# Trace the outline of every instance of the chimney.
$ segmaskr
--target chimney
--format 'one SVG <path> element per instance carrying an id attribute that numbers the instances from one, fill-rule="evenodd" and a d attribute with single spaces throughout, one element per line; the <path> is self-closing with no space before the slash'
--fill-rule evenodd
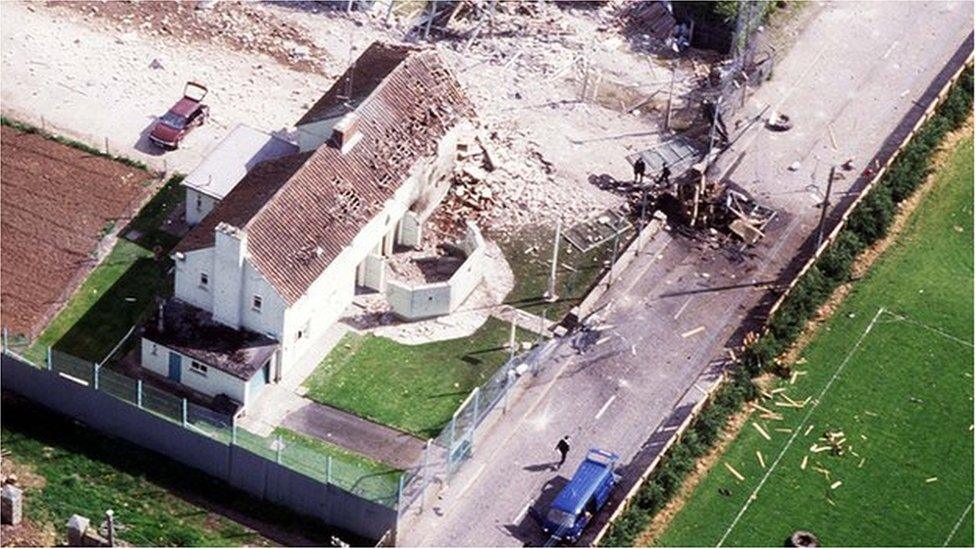
<path id="1" fill-rule="evenodd" d="M 344 154 L 354 146 L 362 136 L 359 130 L 359 116 L 357 112 L 353 111 L 348 113 L 333 126 L 331 138 L 331 143 L 336 147 Z"/>

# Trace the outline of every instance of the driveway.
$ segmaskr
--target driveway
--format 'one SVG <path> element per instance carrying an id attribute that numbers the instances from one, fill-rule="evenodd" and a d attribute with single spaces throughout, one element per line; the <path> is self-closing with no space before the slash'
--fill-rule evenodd
<path id="1" fill-rule="evenodd" d="M 281 425 L 286 428 L 345 448 L 398 469 L 405 469 L 416 464 L 422 455 L 425 447 L 425 441 L 406 433 L 359 417 L 335 408 L 304 399 L 305 403 L 285 418 Z"/>
<path id="2" fill-rule="evenodd" d="M 631 478 L 670 435 L 675 423 L 705 391 L 702 383 L 713 383 L 728 348 L 740 343 L 739 327 L 761 320 L 750 312 L 769 296 L 768 284 L 783 282 L 797 265 L 794 261 L 815 230 L 828 165 L 855 156 L 858 174 L 896 129 L 903 132 L 906 118 L 919 113 L 916 103 L 973 30 L 970 3 L 846 2 L 828 4 L 803 31 L 775 71 L 773 78 L 746 103 L 747 116 L 770 104 L 796 121 L 793 131 L 776 135 L 757 127 L 727 154 L 726 176 L 780 211 L 764 240 L 744 255 L 677 236 L 659 255 L 642 255 L 604 298 L 612 337 L 579 357 L 564 348 L 509 410 L 507 419 L 479 437 L 473 457 L 436 501 L 418 513 L 413 509 L 402 519 L 397 541 L 404 546 L 516 546 L 545 543 L 528 510 L 543 507 L 566 481 L 588 447 L 607 448 L 621 454 L 625 478 Z M 553 445 L 565 434 L 573 435 L 568 467 L 554 473 L 548 466 L 557 456 Z M 835 184 L 835 212 L 842 208 L 860 181 L 851 175 Z M 797 160 L 800 170 L 787 170 Z"/>

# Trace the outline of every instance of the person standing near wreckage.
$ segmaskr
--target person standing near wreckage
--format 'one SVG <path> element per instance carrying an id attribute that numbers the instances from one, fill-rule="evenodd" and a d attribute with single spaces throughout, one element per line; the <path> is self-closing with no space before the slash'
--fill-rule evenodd
<path id="1" fill-rule="evenodd" d="M 664 164 L 659 176 L 655 183 L 657 187 L 661 188 L 670 187 L 670 180 L 671 172 L 667 164 Z"/>
<path id="2" fill-rule="evenodd" d="M 642 184 L 644 177 L 646 169 L 646 165 L 643 160 L 639 155 L 637 159 L 633 164 L 634 180 L 634 184 Z"/>

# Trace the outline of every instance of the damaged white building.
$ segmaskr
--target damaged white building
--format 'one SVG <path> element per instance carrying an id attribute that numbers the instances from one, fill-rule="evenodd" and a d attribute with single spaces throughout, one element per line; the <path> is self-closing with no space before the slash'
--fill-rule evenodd
<path id="1" fill-rule="evenodd" d="M 405 319 L 446 313 L 458 305 L 482 278 L 477 265 L 481 235 L 472 224 L 462 247 L 471 257 L 439 292 L 393 284 L 387 289 L 385 259 L 396 245 L 415 246 L 420 243 L 422 226 L 448 191 L 460 137 L 470 132 L 473 109 L 454 76 L 435 51 L 403 45 L 374 43 L 296 124 L 297 145 L 263 145 L 251 134 L 257 150 L 275 154 L 275 159 L 260 161 L 238 178 L 241 166 L 226 166 L 227 178 L 218 173 L 191 180 L 193 192 L 219 179 L 223 196 L 213 196 L 212 208 L 175 248 L 175 296 L 161 308 L 160 317 L 147 324 L 142 344 L 142 367 L 210 396 L 223 394 L 244 405 L 254 401 L 264 385 L 288 375 L 297 360 L 322 360 L 308 355 L 311 344 L 331 327 L 351 303 L 358 287 L 391 293 Z M 288 146 L 298 147 L 288 155 Z"/>

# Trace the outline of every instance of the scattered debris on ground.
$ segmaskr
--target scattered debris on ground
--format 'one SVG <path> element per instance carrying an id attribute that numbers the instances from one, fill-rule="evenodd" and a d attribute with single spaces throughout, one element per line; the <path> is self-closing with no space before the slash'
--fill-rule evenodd
<path id="1" fill-rule="evenodd" d="M 122 43 L 132 39 L 131 33 L 144 33 L 156 38 L 192 43 L 210 44 L 217 42 L 243 53 L 259 53 L 267 55 L 282 64 L 300 70 L 323 73 L 324 61 L 330 54 L 308 38 L 307 30 L 297 25 L 268 16 L 268 12 L 257 5 L 247 2 L 143 2 L 55 1 L 50 4 L 62 9 L 72 10 L 92 19 L 97 18 L 118 33 L 116 40 Z M 167 60 L 159 58 L 152 60 L 161 68 L 165 67 Z"/>

